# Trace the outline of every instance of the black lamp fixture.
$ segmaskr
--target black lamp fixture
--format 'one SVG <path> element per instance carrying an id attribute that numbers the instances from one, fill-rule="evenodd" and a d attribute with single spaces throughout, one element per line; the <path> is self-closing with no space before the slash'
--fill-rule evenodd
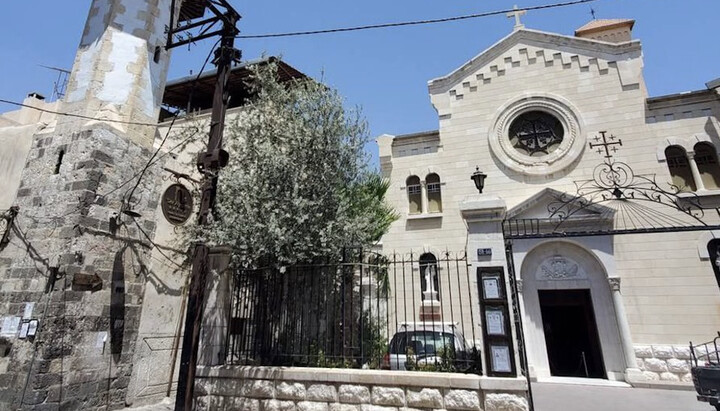
<path id="1" fill-rule="evenodd" d="M 478 166 L 477 168 L 476 166 L 476 171 L 472 174 L 471 179 L 474 181 L 475 185 L 481 195 L 482 193 L 487 175 L 480 171 Z"/>

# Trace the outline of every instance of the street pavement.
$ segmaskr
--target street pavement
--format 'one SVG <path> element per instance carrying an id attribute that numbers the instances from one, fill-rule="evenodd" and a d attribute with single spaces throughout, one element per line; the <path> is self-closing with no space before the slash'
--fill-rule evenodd
<path id="1" fill-rule="evenodd" d="M 698 402 L 694 391 L 667 390 L 585 385 L 535 382 L 532 386 L 535 407 L 535 411 L 642 411 L 646 410 L 659 411 L 714 411 L 713 407 L 705 403 Z"/>

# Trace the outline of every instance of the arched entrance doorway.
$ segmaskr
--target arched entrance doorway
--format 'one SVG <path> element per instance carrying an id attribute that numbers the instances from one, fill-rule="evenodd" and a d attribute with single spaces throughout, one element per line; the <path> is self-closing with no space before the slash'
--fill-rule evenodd
<path id="1" fill-rule="evenodd" d="M 537 378 L 566 377 L 608 378 L 615 380 L 623 380 L 626 366 L 611 291 L 605 266 L 595 254 L 579 244 L 569 241 L 552 240 L 539 242 L 531 246 L 521 263 L 522 297 L 529 365 Z"/>

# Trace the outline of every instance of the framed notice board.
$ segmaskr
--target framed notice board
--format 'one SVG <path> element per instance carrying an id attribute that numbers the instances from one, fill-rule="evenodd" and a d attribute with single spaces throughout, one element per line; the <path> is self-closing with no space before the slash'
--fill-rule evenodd
<path id="1" fill-rule="evenodd" d="M 513 377 L 517 376 L 512 335 L 510 324 L 510 316 L 508 294 L 505 284 L 504 271 L 501 267 L 482 267 L 477 269 L 478 288 L 484 344 L 484 350 L 486 358 L 486 376 Z"/>

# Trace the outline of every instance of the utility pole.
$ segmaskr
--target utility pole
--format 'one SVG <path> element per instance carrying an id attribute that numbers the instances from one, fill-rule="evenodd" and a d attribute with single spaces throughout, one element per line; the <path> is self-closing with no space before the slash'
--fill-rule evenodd
<path id="1" fill-rule="evenodd" d="M 215 35 L 221 35 L 220 45 L 215 51 L 215 58 L 213 62 L 217 68 L 217 74 L 214 93 L 208 146 L 206 152 L 198 154 L 197 163 L 198 170 L 203 174 L 200 208 L 197 221 L 199 225 L 207 225 L 217 194 L 218 173 L 227 164 L 229 155 L 222 147 L 226 113 L 229 101 L 229 91 L 227 87 L 233 63 L 240 60 L 241 54 L 234 46 L 235 38 L 239 32 L 236 26 L 241 16 L 224 0 L 185 0 L 183 6 L 195 11 L 198 7 L 211 9 L 215 16 L 199 21 L 191 22 L 174 29 L 172 21 L 168 35 L 168 48 L 175 47 Z M 199 242 L 195 246 L 185 322 L 178 385 L 175 406 L 176 411 L 192 409 L 195 375 L 196 370 L 208 272 L 208 263 L 209 247 L 203 242 Z M 175 41 L 173 35 L 203 26 L 203 31 L 200 35 Z M 223 24 L 221 29 L 210 33 L 207 26 L 219 23 Z M 217 6 L 225 7 L 225 12 L 218 10 Z"/>

